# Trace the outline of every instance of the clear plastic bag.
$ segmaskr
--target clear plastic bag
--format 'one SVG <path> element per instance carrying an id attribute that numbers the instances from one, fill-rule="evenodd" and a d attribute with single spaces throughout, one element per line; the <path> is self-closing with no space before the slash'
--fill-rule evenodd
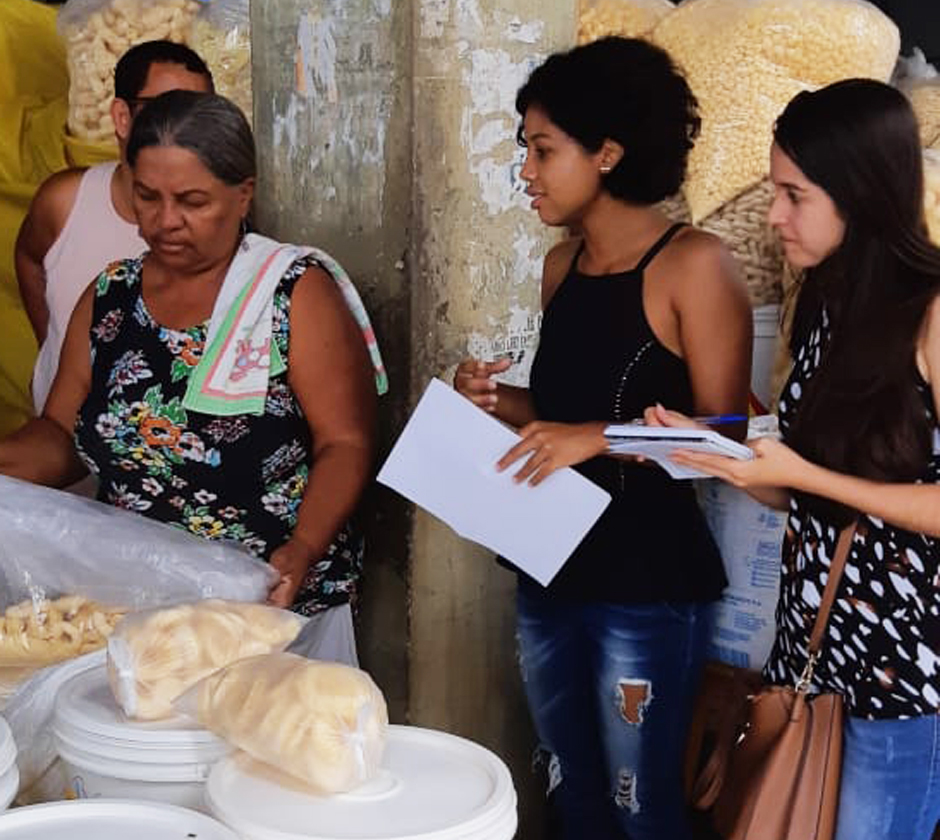
<path id="1" fill-rule="evenodd" d="M 175 701 L 175 710 L 198 720 L 200 724 L 258 760 L 308 784 L 321 793 L 346 792 L 372 779 L 378 771 L 386 743 L 388 722 L 384 696 L 366 672 L 340 664 L 309 660 L 291 653 L 276 653 L 239 661 L 207 677 Z"/>
<path id="2" fill-rule="evenodd" d="M 117 703 L 130 718 L 154 720 L 168 717 L 173 714 L 172 701 L 205 676 L 239 659 L 282 650 L 298 636 L 303 620 L 295 614 L 275 607 L 211 599 L 205 601 L 137 612 L 123 620 L 108 640 L 107 670 L 109 683 Z"/>
<path id="3" fill-rule="evenodd" d="M 233 101 L 243 112 L 251 124 L 252 118 L 252 92 L 249 0 L 213 0 L 202 8 L 194 19 L 188 38 L 188 43 L 207 63 L 213 75 L 216 92 Z"/>
<path id="4" fill-rule="evenodd" d="M 908 97 L 917 116 L 920 127 L 921 142 L 925 149 L 940 145 L 940 74 L 935 67 L 928 62 L 922 50 L 914 48 L 912 56 L 899 59 L 895 74 L 894 82 Z"/>
<path id="5" fill-rule="evenodd" d="M 675 9 L 675 4 L 669 0 L 582 0 L 579 11 L 577 43 L 584 44 L 612 35 L 633 38 L 643 37 L 649 34 L 659 21 Z"/>
<path id="6" fill-rule="evenodd" d="M 17 748 L 17 764 L 20 775 L 20 791 L 17 800 L 23 803 L 44 801 L 48 798 L 45 791 L 35 789 L 41 788 L 43 779 L 57 759 L 57 750 L 52 729 L 55 700 L 59 688 L 72 676 L 104 663 L 105 650 L 99 650 L 67 662 L 41 669 L 20 685 L 6 705 L 4 716 L 10 726 Z M 64 790 L 64 784 L 50 785 L 51 790 Z"/>
<path id="7" fill-rule="evenodd" d="M 163 39 L 184 43 L 193 18 L 201 4 L 196 0 L 67 0 L 60 10 L 58 21 L 59 32 L 65 42 L 70 79 L 68 129 L 77 138 L 99 142 L 113 139 L 114 127 L 109 111 L 114 94 L 113 85 L 114 69 L 117 61 L 129 47 L 145 41 Z"/>
<path id="8" fill-rule="evenodd" d="M 768 176 L 773 124 L 790 99 L 802 90 L 814 89 L 851 76 L 889 80 L 900 50 L 900 35 L 896 25 L 874 5 L 863 0 L 686 0 L 656 26 L 650 38 L 666 50 L 684 71 L 701 108 L 702 130 L 690 155 L 684 191 L 694 223 L 700 221 Z"/>
<path id="9" fill-rule="evenodd" d="M 318 612 L 306 621 L 297 636 L 287 647 L 287 651 L 307 658 L 341 663 L 358 668 L 359 664 L 356 646 L 351 606 L 347 603 Z"/>
<path id="10" fill-rule="evenodd" d="M 7 611 L 0 619 L 0 667 L 41 667 L 103 646 L 117 620 L 126 611 L 215 597 L 238 601 L 263 601 L 278 578 L 276 571 L 236 544 L 209 541 L 168 525 L 79 496 L 0 476 L 0 610 Z"/>

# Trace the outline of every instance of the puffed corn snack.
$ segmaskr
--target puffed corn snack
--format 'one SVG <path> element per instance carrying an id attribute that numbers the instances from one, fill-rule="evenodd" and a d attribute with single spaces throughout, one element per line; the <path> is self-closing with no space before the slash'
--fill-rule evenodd
<path id="1" fill-rule="evenodd" d="M 68 128 L 74 136 L 91 141 L 107 141 L 113 138 L 114 128 L 109 109 L 114 97 L 113 83 L 114 69 L 118 59 L 132 46 L 145 41 L 161 39 L 184 43 L 192 20 L 200 4 L 195 0 L 87 0 L 82 1 L 71 0 L 62 9 L 59 19 L 59 30 L 66 43 L 67 62 L 70 78 Z"/>
<path id="2" fill-rule="evenodd" d="M 177 703 L 180 710 L 193 715 L 205 727 L 263 763 L 269 764 L 327 794 L 347 791 L 370 780 L 378 770 L 386 744 L 388 720 L 384 696 L 366 672 L 339 663 L 311 660 L 289 653 L 276 653 L 239 661 L 205 678 Z"/>
<path id="3" fill-rule="evenodd" d="M 221 28 L 208 19 L 197 17 L 192 25 L 188 43 L 206 62 L 212 73 L 216 92 L 234 102 L 243 112 L 250 123 L 252 119 L 252 92 L 250 36 L 249 27 Z"/>
<path id="4" fill-rule="evenodd" d="M 940 147 L 940 80 L 932 80 L 913 85 L 907 93 L 918 120 L 922 145 L 926 148 Z"/>
<path id="5" fill-rule="evenodd" d="M 90 652 L 104 646 L 115 626 L 124 614 L 126 610 L 106 607 L 76 595 L 70 595 L 51 600 L 43 599 L 27 600 L 7 608 L 0 619 L 0 667 L 46 666 Z"/>
<path id="6" fill-rule="evenodd" d="M 267 653 L 287 646 L 299 633 L 302 623 L 296 614 L 270 606 L 210 599 L 202 602 L 140 612 L 128 617 L 109 640 L 107 662 L 108 677 L 115 699 L 128 716 L 140 719 L 160 719 L 172 715 L 172 702 L 191 686 L 211 672 L 241 658 Z"/>
<path id="7" fill-rule="evenodd" d="M 612 35 L 633 38 L 641 37 L 648 34 L 660 20 L 675 9 L 675 5 L 669 0 L 595 0 L 582 0 L 579 12 L 577 43 L 584 44 Z"/>
<path id="8" fill-rule="evenodd" d="M 702 130 L 691 153 L 684 191 L 693 219 L 697 223 L 768 175 L 768 153 L 775 119 L 796 93 L 855 76 L 889 80 L 901 47 L 898 27 L 875 6 L 861 0 L 688 0 L 662 19 L 653 31 L 650 38 L 669 53 L 685 73 L 701 108 Z"/>

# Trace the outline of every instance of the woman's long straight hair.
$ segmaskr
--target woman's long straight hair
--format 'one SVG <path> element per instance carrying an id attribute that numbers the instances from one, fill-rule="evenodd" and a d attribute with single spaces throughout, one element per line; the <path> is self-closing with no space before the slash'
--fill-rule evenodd
<path id="1" fill-rule="evenodd" d="M 940 252 L 928 239 L 923 206 L 923 160 L 915 115 L 905 97 L 894 88 L 876 81 L 859 79 L 838 82 L 818 91 L 801 93 L 791 101 L 777 122 L 774 135 L 778 147 L 816 184 L 830 196 L 846 225 L 845 236 L 836 252 L 805 274 L 797 300 L 790 346 L 794 356 L 826 309 L 831 331 L 820 366 L 804 389 L 787 440 L 804 457 L 840 472 L 886 482 L 910 482 L 923 477 L 931 454 L 932 436 L 915 361 L 916 346 L 927 310 L 940 289 Z M 805 502 L 827 517 L 843 524 L 851 515 L 847 508 L 810 496 Z"/>

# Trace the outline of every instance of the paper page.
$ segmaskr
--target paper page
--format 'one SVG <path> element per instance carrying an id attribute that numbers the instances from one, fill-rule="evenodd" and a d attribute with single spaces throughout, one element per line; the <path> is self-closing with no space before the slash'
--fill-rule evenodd
<path id="1" fill-rule="evenodd" d="M 445 522 L 459 534 L 502 555 L 539 582 L 547 586 L 610 501 L 610 495 L 571 469 L 558 470 L 536 487 L 513 482 L 512 475 L 522 467 L 522 461 L 503 473 L 496 472 L 495 463 L 521 438 L 438 379 L 430 383 L 376 478 Z"/>
<path id="2" fill-rule="evenodd" d="M 675 480 L 712 477 L 694 468 L 677 464 L 670 460 L 670 455 L 679 449 L 701 452 L 746 460 L 753 457 L 753 452 L 746 446 L 730 439 L 712 430 L 649 426 L 636 424 L 610 425 L 605 430 L 611 453 L 637 455 L 652 461 L 661 467 Z"/>

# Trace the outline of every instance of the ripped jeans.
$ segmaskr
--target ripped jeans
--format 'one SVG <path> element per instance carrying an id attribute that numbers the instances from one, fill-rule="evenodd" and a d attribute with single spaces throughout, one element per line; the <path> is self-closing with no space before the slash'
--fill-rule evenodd
<path id="1" fill-rule="evenodd" d="M 560 812 L 561 836 L 567 840 L 623 840 L 686 840 L 690 837 L 683 786 L 683 759 L 692 706 L 703 668 L 713 610 L 711 604 L 662 603 L 629 605 L 568 602 L 546 596 L 531 584 L 519 583 L 517 624 L 520 665 L 531 715 L 542 746 L 551 753 L 550 780 Z"/>

